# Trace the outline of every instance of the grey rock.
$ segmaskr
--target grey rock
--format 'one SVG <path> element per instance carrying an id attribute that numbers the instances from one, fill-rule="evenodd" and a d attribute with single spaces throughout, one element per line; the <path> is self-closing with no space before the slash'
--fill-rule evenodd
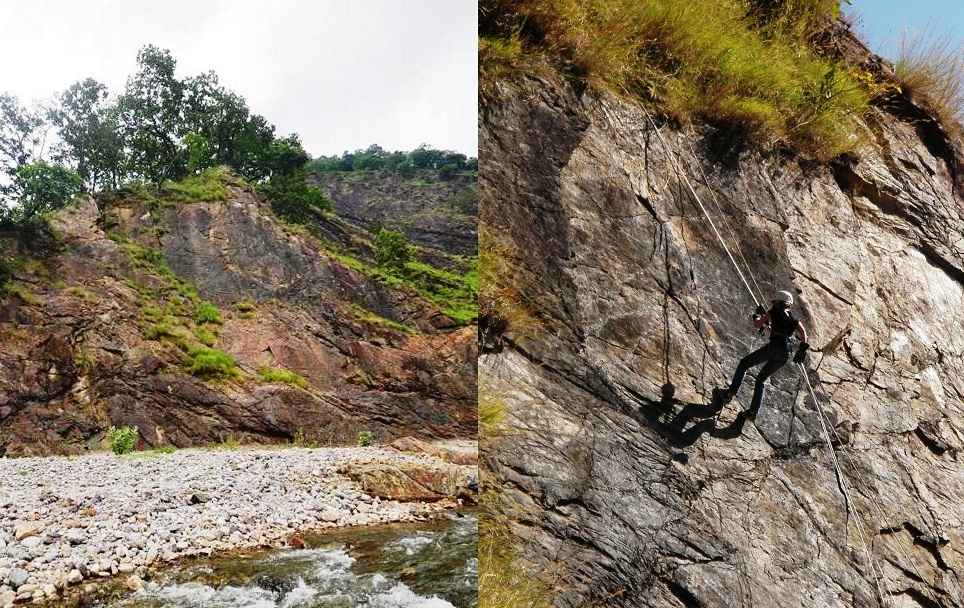
<path id="1" fill-rule="evenodd" d="M 25 584 L 30 576 L 28 572 L 20 568 L 14 568 L 8 573 L 7 578 L 8 582 L 12 588 L 16 590 Z"/>
<path id="2" fill-rule="evenodd" d="M 551 78 L 526 77 L 488 87 L 480 103 L 480 196 L 491 231 L 507 240 L 521 302 L 540 326 L 491 327 L 478 367 L 488 390 L 505 402 L 508 434 L 483 450 L 492 479 L 507 481 L 522 554 L 539 568 L 560 563 L 555 608 L 602 605 L 620 608 L 763 606 L 877 607 L 877 580 L 860 547 L 856 526 L 866 536 L 885 575 L 880 584 L 897 602 L 946 607 L 964 605 L 960 548 L 964 546 L 964 473 L 960 458 L 964 428 L 964 330 L 964 217 L 959 144 L 951 144 L 929 118 L 900 96 L 888 110 L 876 108 L 867 116 L 869 140 L 853 154 L 827 165 L 743 146 L 730 133 L 703 126 L 680 128 L 659 120 L 665 149 L 639 105 Z M 764 406 L 753 420 L 743 412 L 753 388 L 752 371 L 737 398 L 719 412 L 707 407 L 713 387 L 726 383 L 741 357 L 761 344 L 747 319 L 755 306 L 673 162 L 678 159 L 748 279 L 763 291 L 792 288 L 813 349 L 809 370 L 832 428 L 846 428 L 847 443 L 837 446 L 843 481 L 850 488 L 852 514 L 840 490 L 817 411 L 797 370 L 790 364 L 772 378 Z"/>

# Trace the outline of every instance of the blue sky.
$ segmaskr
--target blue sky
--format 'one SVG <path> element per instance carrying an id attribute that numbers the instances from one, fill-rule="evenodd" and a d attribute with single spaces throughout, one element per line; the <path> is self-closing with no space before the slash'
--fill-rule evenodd
<path id="1" fill-rule="evenodd" d="M 901 33 L 908 29 L 911 33 L 923 31 L 933 35 L 948 35 L 957 40 L 964 39 L 964 0 L 852 0 L 851 6 L 844 5 L 844 12 L 849 15 L 859 15 L 857 31 L 861 33 L 873 51 L 891 60 L 897 55 Z"/>

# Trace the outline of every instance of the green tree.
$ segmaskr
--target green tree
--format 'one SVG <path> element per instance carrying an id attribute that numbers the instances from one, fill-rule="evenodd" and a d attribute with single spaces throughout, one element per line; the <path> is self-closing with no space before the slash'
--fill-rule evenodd
<path id="1" fill-rule="evenodd" d="M 198 173 L 206 169 L 215 166 L 215 152 L 212 146 L 206 137 L 200 133 L 192 132 L 185 136 L 184 141 L 187 151 L 186 171 L 190 174 Z"/>
<path id="2" fill-rule="evenodd" d="M 182 130 L 181 117 L 181 104 L 183 97 L 183 85 L 175 76 L 176 61 L 168 51 L 149 45 L 139 50 L 137 57 L 138 71 L 128 79 L 124 94 L 119 99 L 117 105 L 126 147 L 130 150 L 131 168 L 135 174 L 145 177 L 159 186 L 166 180 L 182 177 L 184 173 L 184 159 L 179 145 L 178 134 Z"/>
<path id="3" fill-rule="evenodd" d="M 36 161 L 20 167 L 14 177 L 14 187 L 19 197 L 19 206 L 14 210 L 16 220 L 22 223 L 31 221 L 43 214 L 64 207 L 78 193 L 82 190 L 83 181 L 77 172 L 62 165 L 51 164 L 45 161 Z"/>
<path id="4" fill-rule="evenodd" d="M 305 224 L 317 219 L 318 214 L 331 208 L 331 204 L 324 192 L 318 188 L 307 184 L 307 173 L 302 168 L 290 174 L 276 174 L 265 184 L 260 187 L 260 191 L 269 201 L 273 210 L 282 218 L 292 223 Z"/>
<path id="5" fill-rule="evenodd" d="M 60 142 L 55 151 L 55 160 L 73 164 L 77 172 L 90 190 L 95 190 L 99 186 L 116 186 L 125 169 L 124 146 L 117 119 L 116 107 L 108 103 L 108 91 L 106 86 L 93 79 L 89 78 L 72 85 L 59 96 L 59 105 L 49 112 L 51 122 L 57 127 Z"/>
<path id="6" fill-rule="evenodd" d="M 10 197 L 13 193 L 13 179 L 19 168 L 35 159 L 42 151 L 45 133 L 45 122 L 39 112 L 21 105 L 16 97 L 8 94 L 0 94 L 0 200 Z"/>
<path id="7" fill-rule="evenodd" d="M 376 235 L 375 242 L 375 255 L 378 265 L 383 267 L 399 269 L 403 268 L 406 262 L 410 261 L 412 257 L 412 248 L 406 236 L 400 232 L 383 229 L 382 227 Z"/>

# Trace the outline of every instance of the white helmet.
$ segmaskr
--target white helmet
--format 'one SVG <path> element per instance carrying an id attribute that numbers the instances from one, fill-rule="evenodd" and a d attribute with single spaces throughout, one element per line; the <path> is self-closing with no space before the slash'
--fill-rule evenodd
<path id="1" fill-rule="evenodd" d="M 776 292 L 772 298 L 772 301 L 777 301 L 784 302 L 788 306 L 793 306 L 793 295 L 789 291 L 785 291 L 781 290 Z"/>

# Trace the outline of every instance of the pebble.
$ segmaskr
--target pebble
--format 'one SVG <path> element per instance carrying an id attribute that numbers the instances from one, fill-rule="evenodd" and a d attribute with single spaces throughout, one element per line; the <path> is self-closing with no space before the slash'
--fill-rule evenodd
<path id="1" fill-rule="evenodd" d="M 443 504 L 422 504 L 373 499 L 336 470 L 352 462 L 438 462 L 429 456 L 372 448 L 181 450 L 169 455 L 133 459 L 102 453 L 74 457 L 0 459 L 0 608 L 17 601 L 48 601 L 69 585 L 78 585 L 87 580 L 122 574 L 129 589 L 140 588 L 145 566 L 193 555 L 207 555 L 229 549 L 282 544 L 299 531 L 375 522 L 412 521 L 447 507 Z M 97 587 L 88 582 L 82 586 L 89 593 Z M 20 483 L 25 476 L 32 480 L 31 484 Z"/>

